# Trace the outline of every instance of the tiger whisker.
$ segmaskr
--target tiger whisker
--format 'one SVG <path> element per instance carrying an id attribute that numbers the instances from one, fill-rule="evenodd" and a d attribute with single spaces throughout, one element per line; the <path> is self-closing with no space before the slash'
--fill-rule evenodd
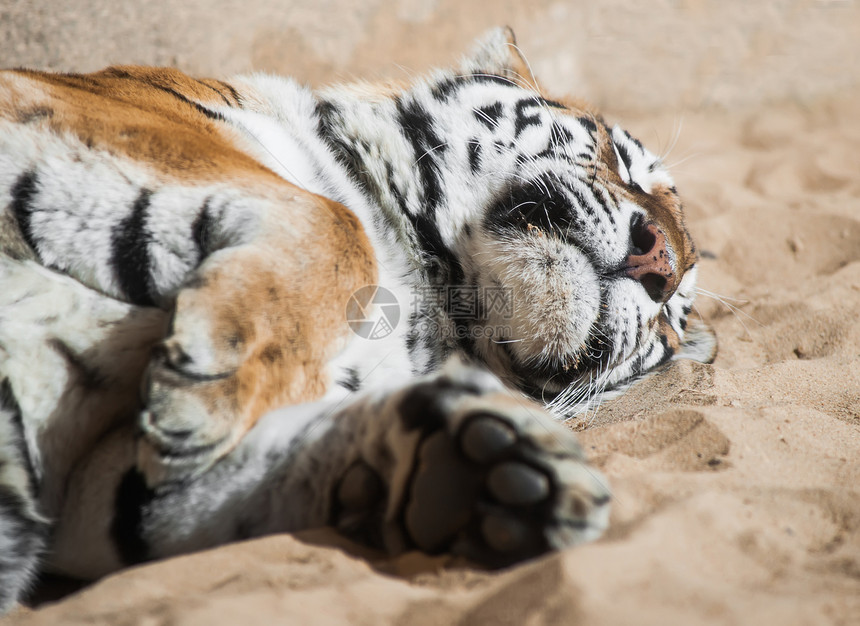
<path id="1" fill-rule="evenodd" d="M 449 145 L 446 141 L 436 146 L 427 150 L 418 158 L 414 161 L 413 166 L 417 165 L 422 159 L 435 151 L 446 147 Z"/>
<path id="2" fill-rule="evenodd" d="M 728 302 L 722 297 L 717 294 L 698 288 L 696 288 L 697 293 L 702 296 L 710 298 L 725 306 L 735 317 L 743 327 L 748 336 L 752 336 L 750 331 L 741 316 L 743 316 L 762 327 L 764 326 L 764 324 L 746 312 L 740 309 L 739 307 Z"/>
<path id="3" fill-rule="evenodd" d="M 679 118 L 677 118 L 673 124 L 674 127 L 673 132 L 673 138 L 665 151 L 661 153 L 658 159 L 659 161 L 664 162 L 677 145 L 680 138 L 683 127 L 683 115 Z"/>

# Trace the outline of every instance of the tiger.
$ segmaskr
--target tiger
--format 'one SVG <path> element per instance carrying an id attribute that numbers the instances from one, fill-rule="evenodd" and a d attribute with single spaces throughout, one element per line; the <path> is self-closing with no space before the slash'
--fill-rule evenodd
<path id="1" fill-rule="evenodd" d="M 15 69 L 0 73 L 0 579 L 0 610 L 9 611 L 45 571 L 90 581 L 133 564 L 268 534 L 329 526 L 357 542 L 395 556 L 409 550 L 460 557 L 480 567 L 503 567 L 600 537 L 608 525 L 611 490 L 566 424 L 675 359 L 713 360 L 717 341 L 705 323 L 690 315 L 696 292 L 697 252 L 685 224 L 681 200 L 664 163 L 637 140 L 578 99 L 551 97 L 534 76 L 509 27 L 486 33 L 460 62 L 407 80 L 358 81 L 312 89 L 287 78 L 255 73 L 224 80 L 196 79 L 174 69 L 117 65 L 88 75 Z"/>

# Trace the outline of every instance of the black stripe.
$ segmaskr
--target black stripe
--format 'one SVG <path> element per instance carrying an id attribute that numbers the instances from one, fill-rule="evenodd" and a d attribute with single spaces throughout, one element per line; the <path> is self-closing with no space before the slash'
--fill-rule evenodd
<path id="1" fill-rule="evenodd" d="M 478 173 L 481 163 L 481 153 L 482 149 L 479 140 L 476 138 L 469 141 L 467 145 L 470 169 L 473 174 Z"/>
<path id="2" fill-rule="evenodd" d="M 401 100 L 397 100 L 398 120 L 403 136 L 411 143 L 415 156 L 415 162 L 423 190 L 423 203 L 432 216 L 441 202 L 443 196 L 439 171 L 437 164 L 437 157 L 445 152 L 447 148 L 435 132 L 432 116 L 416 102 L 405 103 Z"/>
<path id="3" fill-rule="evenodd" d="M 197 83 L 203 86 L 216 93 L 228 106 L 232 106 L 232 104 L 228 98 L 219 90 L 214 87 L 215 86 L 210 85 L 205 82 L 198 79 L 194 79 Z"/>
<path id="4" fill-rule="evenodd" d="M 152 192 L 147 189 L 142 189 L 134 203 L 131 214 L 114 229 L 113 238 L 112 265 L 123 293 L 132 303 L 147 306 L 155 305 L 150 288 L 151 284 L 151 261 L 148 249 L 150 237 L 146 229 L 147 210 L 150 204 Z"/>
<path id="5" fill-rule="evenodd" d="M 597 133 L 597 126 L 595 122 L 591 118 L 584 116 L 577 118 L 578 122 L 593 136 Z"/>
<path id="6" fill-rule="evenodd" d="M 647 370 L 639 372 L 639 378 L 658 369 L 670 361 L 675 354 L 675 350 L 668 345 L 668 336 L 662 335 L 659 343 L 656 342 L 652 343 L 650 348 L 643 362 L 651 357 L 657 348 L 657 346 L 661 346 L 664 348 L 664 352 L 658 361 Z M 626 382 L 631 383 L 633 382 L 638 378 L 634 375 L 632 375 Z"/>
<path id="7" fill-rule="evenodd" d="M 619 341 L 612 342 L 619 346 L 619 353 L 623 354 L 628 346 L 633 347 L 635 346 L 635 342 L 630 342 L 630 333 L 626 325 L 625 325 L 621 332 L 621 336 Z M 617 336 L 612 339 L 618 338 Z"/>
<path id="8" fill-rule="evenodd" d="M 135 81 L 141 82 L 155 89 L 162 91 L 171 95 L 183 102 L 192 106 L 208 118 L 225 122 L 225 118 L 220 114 L 205 107 L 198 103 L 191 100 L 182 94 L 171 88 L 154 83 L 147 80 L 138 78 L 119 68 L 110 68 L 108 71 L 110 75 L 119 78 L 126 78 Z M 91 78 L 85 75 L 72 74 L 67 75 L 85 82 L 92 82 Z M 201 84 L 206 84 L 195 81 Z"/>
<path id="9" fill-rule="evenodd" d="M 445 244 L 434 220 L 425 214 L 414 215 L 407 212 L 406 217 L 410 220 L 423 252 L 427 253 L 435 261 L 429 264 L 428 270 L 433 276 L 443 278 L 453 285 L 459 284 L 463 274 L 461 266 L 449 248 Z"/>
<path id="10" fill-rule="evenodd" d="M 392 163 L 386 161 L 385 165 L 386 169 L 386 183 L 400 211 L 405 214 L 408 210 L 406 198 L 405 196 L 398 186 L 394 178 L 395 172 Z M 393 223 L 389 225 L 393 228 L 397 228 Z M 389 220 L 387 217 L 383 219 Z"/>
<path id="11" fill-rule="evenodd" d="M 579 207 L 584 210 L 587 215 L 591 217 L 595 225 L 599 224 L 591 200 L 585 196 L 586 192 L 591 194 L 591 199 L 596 204 L 598 203 L 596 197 L 592 189 L 582 190 L 579 186 L 569 185 L 564 185 L 574 197 Z"/>
<path id="12" fill-rule="evenodd" d="M 526 110 L 540 105 L 534 98 L 525 98 L 518 101 L 515 106 L 514 117 L 515 115 L 515 137 L 517 137 L 529 126 L 539 126 L 541 122 L 539 114 L 526 115 Z"/>
<path id="13" fill-rule="evenodd" d="M 667 335 L 663 334 L 660 338 L 661 343 L 665 351 L 663 356 L 659 362 L 654 366 L 655 368 L 663 364 L 669 360 L 674 355 L 675 351 L 669 344 Z"/>
<path id="14" fill-rule="evenodd" d="M 428 215 L 405 213 L 410 221 L 422 250 L 428 256 L 428 261 L 425 265 L 425 270 L 435 283 L 454 287 L 463 285 L 464 275 L 462 265 L 455 255 L 445 244 L 434 221 Z M 450 319 L 457 328 L 455 335 L 458 346 L 463 353 L 471 355 L 474 351 L 474 340 L 468 328 L 469 324 L 468 320 L 458 319 Z M 441 344 L 440 338 L 426 333 L 423 337 L 425 350 L 433 359 Z M 451 312 L 456 304 L 451 297 L 456 290 L 446 288 L 443 309 L 447 312 Z"/>
<path id="15" fill-rule="evenodd" d="M 472 111 L 475 118 L 490 130 L 496 130 L 498 127 L 498 121 L 502 115 L 503 111 L 502 105 L 499 101 L 494 104 L 477 108 Z"/>
<path id="16" fill-rule="evenodd" d="M 0 516 L 9 541 L 5 544 L 12 546 L 9 551 L 0 555 L 0 580 L 14 580 L 16 575 L 24 577 L 27 569 L 34 566 L 44 549 L 49 530 L 49 524 L 33 518 L 28 501 L 18 492 L 6 485 L 0 485 Z M 0 589 L 0 601 L 5 600 L 7 589 Z"/>
<path id="17" fill-rule="evenodd" d="M 21 409 L 8 378 L 4 378 L 0 384 L 0 408 L 5 409 L 9 414 L 9 420 L 16 432 L 16 439 L 13 443 L 21 460 L 24 464 L 28 474 L 28 484 L 30 493 L 34 498 L 38 496 L 39 475 L 36 470 L 26 442 L 26 436 Z"/>
<path id="18" fill-rule="evenodd" d="M 550 140 L 553 144 L 570 143 L 574 143 L 574 137 L 568 128 L 557 121 L 554 121 L 551 127 L 550 134 Z"/>
<path id="19" fill-rule="evenodd" d="M 11 210 L 17 222 L 22 237 L 28 246 L 38 255 L 38 250 L 32 226 L 31 218 L 34 211 L 33 201 L 37 191 L 37 174 L 31 170 L 19 176 L 11 190 L 12 197 Z"/>
<path id="20" fill-rule="evenodd" d="M 415 361 L 415 351 L 418 346 L 419 338 L 417 327 L 422 320 L 423 319 L 419 312 L 415 311 L 410 314 L 408 322 L 408 329 L 405 340 L 405 345 L 410 358 L 411 356 L 414 363 Z"/>
<path id="21" fill-rule="evenodd" d="M 435 99 L 442 102 L 447 101 L 450 96 L 461 88 L 469 84 L 488 83 L 494 83 L 503 85 L 509 87 L 517 87 L 509 80 L 491 73 L 478 71 L 474 74 L 456 76 L 441 81 L 434 86 L 431 93 Z"/>
<path id="22" fill-rule="evenodd" d="M 190 105 L 198 111 L 210 119 L 221 121 L 225 121 L 225 117 L 221 114 L 206 107 L 186 97 L 182 94 L 171 88 L 149 83 L 153 87 L 170 94 L 181 101 Z"/>
<path id="23" fill-rule="evenodd" d="M 238 106 L 242 106 L 242 98 L 238 91 L 230 84 L 223 81 L 217 80 L 216 82 L 227 90 Z"/>
<path id="24" fill-rule="evenodd" d="M 495 74 L 489 71 L 478 70 L 472 74 L 458 77 L 463 85 L 472 83 L 483 84 L 497 84 L 513 88 L 520 88 L 516 83 L 509 79 Z"/>
<path id="25" fill-rule="evenodd" d="M 431 89 L 431 94 L 435 100 L 442 102 L 447 101 L 451 94 L 455 92 L 459 87 L 457 79 L 447 79 L 438 83 Z"/>
<path id="26" fill-rule="evenodd" d="M 595 193 L 595 198 L 597 202 L 609 219 L 612 229 L 615 230 L 617 226 L 612 209 L 614 205 L 614 200 L 608 192 L 606 188 L 601 185 L 597 187 L 597 191 L 601 194 L 599 198 Z M 592 193 L 594 193 L 594 187 L 592 187 Z"/>
<path id="27" fill-rule="evenodd" d="M 658 348 L 663 343 L 652 342 L 648 348 L 642 356 L 642 358 L 637 365 L 637 370 L 634 370 L 634 374 L 638 369 L 638 373 L 643 374 L 647 371 L 642 369 L 645 362 L 651 359 L 653 355 Z"/>
<path id="28" fill-rule="evenodd" d="M 333 152 L 336 160 L 346 169 L 348 174 L 359 189 L 368 197 L 379 197 L 377 186 L 364 166 L 361 156 L 354 146 L 341 138 L 338 132 L 341 121 L 341 111 L 334 103 L 321 99 L 314 108 L 318 119 L 318 132 Z"/>
<path id="29" fill-rule="evenodd" d="M 198 253 L 198 264 L 202 263 L 212 251 L 212 239 L 214 222 L 210 210 L 210 204 L 211 198 L 207 198 L 200 210 L 192 225 L 192 238 Z"/>
<path id="30" fill-rule="evenodd" d="M 380 185 L 373 177 L 365 165 L 361 152 L 356 146 L 369 150 L 368 145 L 357 138 L 345 136 L 341 111 L 335 103 L 319 99 L 314 110 L 317 116 L 317 131 L 332 152 L 336 160 L 345 170 L 357 189 L 367 197 L 376 200 L 384 195 Z M 394 181 L 394 170 L 390 164 L 386 164 L 388 189 L 405 215 L 407 210 L 405 197 Z M 381 219 L 385 221 L 385 226 L 391 228 L 397 227 L 388 214 L 383 213 Z M 384 226 L 375 222 L 374 227 L 380 228 Z M 332 195 L 334 199 L 345 200 Z"/>
<path id="31" fill-rule="evenodd" d="M 149 546 L 144 537 L 144 521 L 145 509 L 155 497 L 155 492 L 147 487 L 143 475 L 136 469 L 131 469 L 125 474 L 116 491 L 114 506 L 114 516 L 111 526 L 110 533 L 121 559 L 128 565 L 132 565 L 148 560 L 150 556 Z"/>
<path id="32" fill-rule="evenodd" d="M 126 78 L 135 81 L 141 82 L 146 85 L 169 94 L 183 102 L 192 106 L 205 116 L 211 119 L 221 121 L 225 121 L 224 116 L 188 98 L 174 89 L 155 83 L 150 80 L 138 78 L 119 68 L 114 68 L 108 69 L 109 75 L 119 78 Z M 228 105 L 230 104 L 218 90 L 211 86 L 197 79 L 191 79 L 196 82 L 218 93 L 225 101 Z M 71 74 L 67 75 L 72 76 L 83 81 L 92 81 L 87 75 Z M 219 81 L 219 84 L 227 85 L 226 84 Z M 236 92 L 231 87 L 230 90 Z"/>
<path id="33" fill-rule="evenodd" d="M 338 381 L 338 384 L 350 391 L 354 392 L 359 390 L 361 386 L 361 381 L 355 368 L 345 368 L 344 372 L 345 376 Z"/>
<path id="34" fill-rule="evenodd" d="M 630 171 L 632 164 L 632 159 L 630 154 L 626 147 L 620 143 L 615 143 L 615 146 L 620 156 L 623 163 L 629 174 L 631 174 L 631 182 L 632 180 L 632 175 Z"/>
<path id="35" fill-rule="evenodd" d="M 547 146 L 544 150 L 529 157 L 522 155 L 518 158 L 522 164 L 530 161 L 534 161 L 545 158 L 554 158 L 566 161 L 572 163 L 573 161 L 566 146 L 575 142 L 575 139 L 568 129 L 563 126 L 556 121 L 551 125 Z M 591 153 L 585 152 L 585 159 L 592 160 Z M 587 151 L 591 149 L 588 145 L 582 148 Z M 576 155 L 581 159 L 583 154 Z"/>
<path id="36" fill-rule="evenodd" d="M 568 110 L 567 106 L 559 102 L 541 97 L 537 98 L 541 104 L 551 107 L 560 109 L 564 110 Z"/>
<path id="37" fill-rule="evenodd" d="M 56 112 L 50 107 L 37 105 L 32 107 L 19 109 L 17 113 L 17 121 L 22 124 L 30 124 L 38 122 L 42 120 L 52 118 Z"/>
<path id="38" fill-rule="evenodd" d="M 647 354 L 639 353 L 630 364 L 631 372 L 631 377 L 641 374 L 642 366 L 647 356 L 653 352 L 653 344 Z"/>

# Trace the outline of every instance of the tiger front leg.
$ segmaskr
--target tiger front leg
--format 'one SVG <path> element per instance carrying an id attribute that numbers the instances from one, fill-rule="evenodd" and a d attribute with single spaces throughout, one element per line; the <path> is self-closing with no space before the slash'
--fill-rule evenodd
<path id="1" fill-rule="evenodd" d="M 277 272 L 263 269 L 265 260 L 259 250 L 248 248 L 225 251 L 210 257 L 200 273 L 177 296 L 173 316 L 166 338 L 154 348 L 144 387 L 145 407 L 139 420 L 143 436 L 139 446 L 139 464 L 150 484 L 191 476 L 204 470 L 233 447 L 242 435 L 264 411 L 290 399 L 290 379 L 309 378 L 312 386 L 319 362 L 287 327 L 300 327 L 305 320 L 297 318 Z"/>
<path id="2" fill-rule="evenodd" d="M 165 339 L 153 351 L 143 391 L 145 405 L 139 420 L 142 435 L 138 447 L 138 465 L 149 485 L 186 480 L 202 473 L 227 454 L 263 414 L 276 407 L 302 403 L 322 397 L 328 384 L 326 365 L 349 332 L 344 318 L 345 304 L 355 288 L 373 281 L 373 264 L 356 221 L 328 210 L 324 216 L 333 218 L 325 237 L 318 241 L 306 238 L 300 254 L 296 254 L 295 232 L 241 247 L 225 249 L 210 255 L 176 297 L 174 314 Z"/>

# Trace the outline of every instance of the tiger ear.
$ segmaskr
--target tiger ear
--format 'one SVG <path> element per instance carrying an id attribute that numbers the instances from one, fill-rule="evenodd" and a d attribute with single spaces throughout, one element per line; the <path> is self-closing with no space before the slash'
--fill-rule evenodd
<path id="1" fill-rule="evenodd" d="M 527 62 L 519 50 L 513 30 L 509 27 L 500 27 L 491 30 L 475 41 L 472 50 L 461 63 L 461 68 L 465 74 L 489 74 L 506 78 L 522 86 L 538 90 L 538 84 Z"/>

